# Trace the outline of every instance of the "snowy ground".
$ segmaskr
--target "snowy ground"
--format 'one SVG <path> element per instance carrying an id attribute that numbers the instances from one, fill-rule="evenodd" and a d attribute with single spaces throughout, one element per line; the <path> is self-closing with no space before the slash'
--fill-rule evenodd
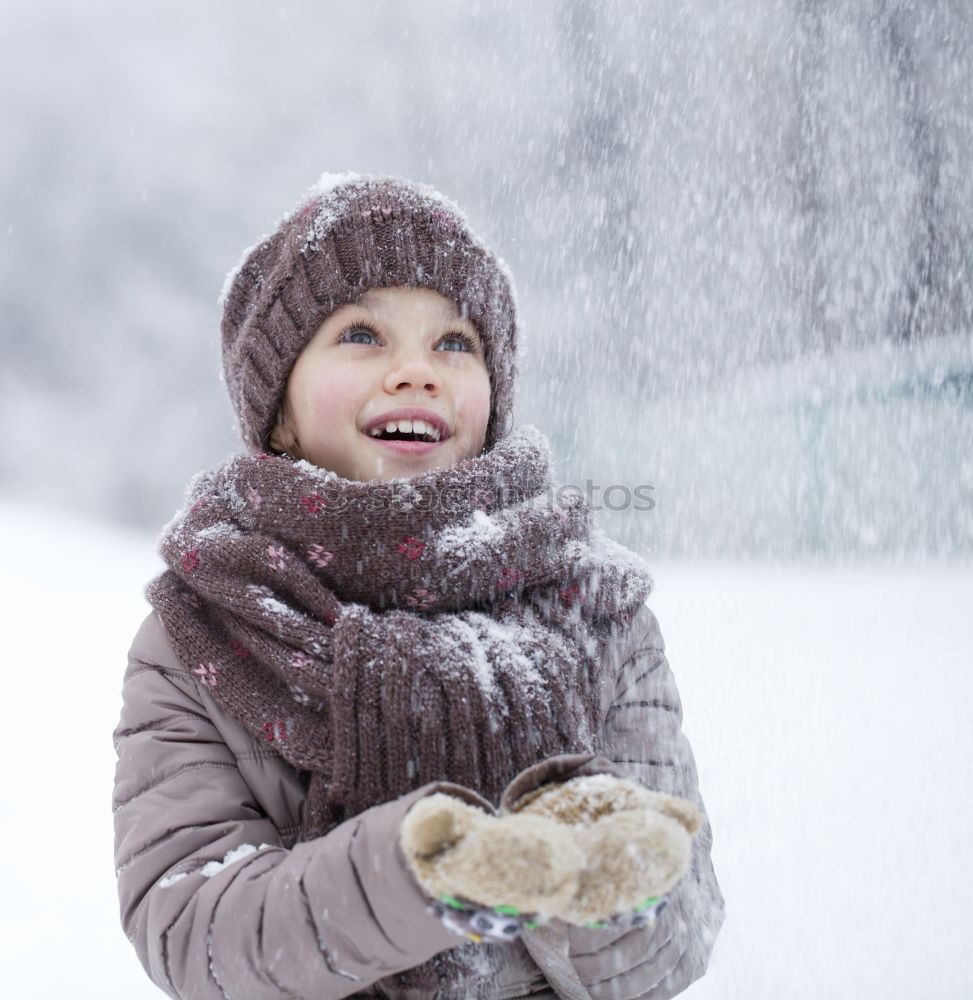
<path id="1" fill-rule="evenodd" d="M 821 570 L 661 565 L 653 602 L 667 639 L 716 836 L 715 859 L 730 911 L 708 977 L 685 994 L 693 1000 L 973 997 L 973 968 L 963 956 L 971 931 L 968 898 L 973 881 L 973 729 L 967 720 L 973 687 L 973 570 Z M 117 924 L 111 854 L 110 794 L 114 759 L 111 741 L 125 650 L 144 612 L 140 587 L 155 569 L 152 540 L 56 515 L 0 504 L 0 543 L 6 556 L 4 581 L 6 742 L 9 748 L 2 803 L 4 901 L 0 927 L 4 996 L 34 1000 L 134 1000 L 162 996 L 146 980 Z"/>
<path id="2" fill-rule="evenodd" d="M 715 830 L 714 858 L 728 905 L 728 918 L 707 977 L 685 994 L 693 1000 L 839 1000 L 917 1000 L 973 997 L 973 971 L 966 952 L 973 928 L 968 906 L 973 879 L 973 740 L 969 706 L 973 692 L 973 570 L 843 570 L 657 566 L 654 600 L 685 706 L 685 726 L 700 765 L 701 787 Z"/>

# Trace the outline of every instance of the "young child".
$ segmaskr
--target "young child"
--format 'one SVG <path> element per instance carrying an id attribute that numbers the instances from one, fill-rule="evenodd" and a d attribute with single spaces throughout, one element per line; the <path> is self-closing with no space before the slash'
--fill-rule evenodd
<path id="1" fill-rule="evenodd" d="M 116 856 L 123 925 L 152 980 L 173 997 L 264 1000 L 364 997 L 672 997 L 703 973 L 723 916 L 692 753 L 680 729 L 681 707 L 655 619 L 644 603 L 651 584 L 641 560 L 598 533 L 584 502 L 553 503 L 549 450 L 537 429 L 511 427 L 517 318 L 507 270 L 470 230 L 458 209 L 431 189 L 391 178 L 326 175 L 291 215 L 247 254 L 224 291 L 224 375 L 248 452 L 196 478 L 160 546 L 169 569 L 147 589 L 153 610 L 134 639 L 124 685 L 115 794 Z"/>

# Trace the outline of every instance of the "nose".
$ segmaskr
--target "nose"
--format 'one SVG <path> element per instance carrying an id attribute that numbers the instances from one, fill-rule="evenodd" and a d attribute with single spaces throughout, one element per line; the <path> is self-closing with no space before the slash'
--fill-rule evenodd
<path id="1" fill-rule="evenodd" d="M 393 360 L 384 380 L 384 386 L 387 392 L 394 393 L 410 388 L 419 388 L 435 395 L 440 386 L 438 378 L 434 368 L 423 352 L 411 351 L 397 355 Z"/>

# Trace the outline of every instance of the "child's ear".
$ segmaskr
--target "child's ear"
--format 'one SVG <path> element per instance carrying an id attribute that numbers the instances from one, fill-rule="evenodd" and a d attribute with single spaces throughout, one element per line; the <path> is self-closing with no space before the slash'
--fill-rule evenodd
<path id="1" fill-rule="evenodd" d="M 276 452 L 294 455 L 297 450 L 297 441 L 296 436 L 292 428 L 288 422 L 278 422 L 271 431 L 270 438 L 270 445 Z"/>

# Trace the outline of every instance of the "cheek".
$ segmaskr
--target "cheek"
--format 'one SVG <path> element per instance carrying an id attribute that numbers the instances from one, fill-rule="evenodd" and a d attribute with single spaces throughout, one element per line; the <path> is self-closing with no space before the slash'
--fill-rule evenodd
<path id="1" fill-rule="evenodd" d="M 354 381 L 342 375 L 341 371 L 314 372 L 301 372 L 293 388 L 292 402 L 296 412 L 314 420 L 315 423 L 332 421 L 348 415 L 353 415 L 357 407 L 357 395 Z"/>
<path id="2" fill-rule="evenodd" d="M 490 412 L 491 398 L 490 386 L 488 378 L 484 372 L 482 377 L 471 379 L 463 386 L 462 395 L 458 402 L 459 415 L 463 424 L 482 439 L 485 434 Z"/>

